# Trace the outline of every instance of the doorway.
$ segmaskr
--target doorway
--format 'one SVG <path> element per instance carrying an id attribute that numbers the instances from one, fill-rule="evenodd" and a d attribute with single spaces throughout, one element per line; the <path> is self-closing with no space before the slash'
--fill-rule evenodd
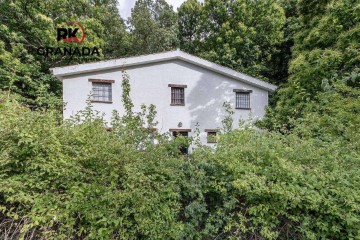
<path id="1" fill-rule="evenodd" d="M 180 146 L 179 150 L 182 155 L 187 155 L 188 153 L 188 149 L 189 147 L 187 143 L 184 143 L 184 144 Z M 172 133 L 175 138 L 179 136 L 188 137 L 188 131 L 173 131 Z"/>

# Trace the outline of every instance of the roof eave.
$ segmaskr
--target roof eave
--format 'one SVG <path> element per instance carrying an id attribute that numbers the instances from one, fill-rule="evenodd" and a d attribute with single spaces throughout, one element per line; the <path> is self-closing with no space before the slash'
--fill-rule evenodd
<path id="1" fill-rule="evenodd" d="M 179 59 L 207 69 L 229 77 L 257 87 L 268 91 L 275 91 L 277 88 L 277 86 L 252 77 L 241 73 L 231 69 L 217 64 L 200 58 L 203 62 L 204 63 L 200 63 L 194 59 L 190 58 L 187 56 L 185 57 L 180 55 L 178 58 Z M 183 54 L 190 55 L 186 53 L 185 53 Z M 192 57 L 194 56 L 189 55 Z M 199 57 L 194 57 L 197 58 Z"/>
<path id="2" fill-rule="evenodd" d="M 60 77 L 64 78 L 63 77 L 80 74 L 97 71 L 111 70 L 112 69 L 119 68 L 123 68 L 142 65 L 149 64 L 157 62 L 161 62 L 175 59 L 177 57 L 171 56 L 173 57 L 164 57 L 160 59 L 156 59 L 156 58 L 146 60 L 136 61 L 135 60 L 128 62 L 126 62 L 126 58 L 122 59 L 106 61 L 93 63 L 82 64 L 62 67 L 50 68 L 50 69 L 55 76 L 59 78 Z M 98 67 L 95 68 L 95 64 L 101 64 L 105 65 L 108 62 L 113 62 L 112 65 L 108 66 Z M 78 69 L 82 67 L 85 67 L 82 69 Z"/>
<path id="3" fill-rule="evenodd" d="M 257 87 L 269 91 L 275 91 L 277 88 L 277 86 L 252 77 L 223 66 L 214 63 L 198 57 L 179 51 L 174 51 L 170 52 L 160 53 L 164 56 L 159 57 L 159 54 L 150 55 L 146 56 L 142 56 L 112 60 L 93 63 L 82 64 L 63 67 L 51 68 L 52 73 L 61 81 L 68 76 L 80 74 L 97 71 L 101 71 L 108 70 L 116 68 L 124 68 L 141 65 L 178 59 L 204 68 L 243 82 Z"/>

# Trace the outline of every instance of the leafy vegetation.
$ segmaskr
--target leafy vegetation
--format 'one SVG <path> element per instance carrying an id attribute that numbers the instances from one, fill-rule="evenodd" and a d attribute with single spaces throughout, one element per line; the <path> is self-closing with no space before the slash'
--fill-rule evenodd
<path id="1" fill-rule="evenodd" d="M 93 4 L 87 1 L 77 3 L 61 0 L 47 2 L 35 0 L 36 1 L 17 1 L 5 0 L 0 2 L 0 61 L 1 65 L 0 72 L 0 89 L 5 89 L 18 94 L 28 103 L 36 106 L 44 104 L 52 106 L 56 100 L 61 96 L 61 84 L 49 71 L 49 67 L 100 60 L 105 54 L 109 57 L 118 56 L 123 48 L 122 43 L 125 36 L 125 26 L 122 19 L 119 17 L 116 5 L 117 1 L 105 1 L 97 4 Z M 54 55 L 44 56 L 37 54 L 38 47 L 77 47 L 77 43 L 68 43 L 58 42 L 56 38 L 56 27 L 64 27 L 68 21 L 80 21 L 82 25 L 86 28 L 86 40 L 81 46 L 86 47 L 99 46 L 102 54 L 99 58 L 95 55 L 90 59 L 87 57 Z M 39 95 L 43 96 L 43 102 L 39 103 Z"/>
<path id="2" fill-rule="evenodd" d="M 278 51 L 278 47 L 283 39 L 283 27 L 285 23 L 285 15 L 283 10 L 279 4 L 275 1 L 249 1 L 245 0 L 231 1 L 211 0 L 205 1 L 204 5 L 200 5 L 197 1 L 189 0 L 184 3 L 179 9 L 179 22 L 181 45 L 185 50 L 225 66 L 262 78 L 271 77 L 271 71 L 270 66 L 272 56 Z"/>
<path id="3" fill-rule="evenodd" d="M 16 237 L 56 239 L 81 238 L 89 239 L 142 238 L 170 239 L 189 238 L 249 238 L 254 237 L 270 239 L 281 238 L 287 239 L 350 238 L 359 238 L 360 155 L 354 149 L 357 140 L 349 138 L 347 146 L 339 138 L 328 141 L 312 137 L 300 137 L 296 134 L 285 135 L 274 132 L 260 132 L 247 126 L 242 130 L 230 131 L 219 136 L 216 152 L 209 147 L 200 146 L 189 156 L 178 155 L 180 140 L 172 141 L 169 136 L 150 131 L 156 111 L 153 106 L 142 107 L 144 112 L 133 114 L 129 91 L 125 90 L 122 100 L 127 111 L 122 118 L 114 111 L 111 131 L 106 130 L 107 124 L 92 109 L 91 105 L 70 120 L 63 122 L 57 111 L 31 110 L 1 94 L 0 135 L 1 170 L 0 175 L 0 207 L 3 217 L 1 223 L 2 237 L 6 239 L 12 235 Z M 125 74 L 124 89 L 129 89 L 129 82 Z M 316 132 L 310 128 L 303 128 L 301 133 Z"/>
<path id="4" fill-rule="evenodd" d="M 35 1 L 5 0 L 0 2 L 0 141 L 0 239 L 312 239 L 360 239 L 360 133 L 359 12 L 360 6 L 357 0 L 325 1 L 291 0 L 252 1 L 244 0 L 205 0 L 203 4 L 195 0 L 186 0 L 176 12 L 163 0 L 138 0 L 129 19 L 123 20 L 118 13 L 116 1 Z M 182 136 L 172 140 L 168 135 L 154 132 L 156 111 L 156 106 L 141 106 L 141 113 L 133 113 L 133 105 L 130 97 L 130 80 L 124 71 L 122 101 L 126 111 L 122 116 L 114 112 L 111 122 L 106 123 L 100 115 L 92 110 L 91 105 L 70 119 L 63 121 L 60 110 L 62 105 L 60 84 L 49 71 L 49 67 L 170 50 L 177 48 L 279 85 L 279 89 L 272 97 L 265 119 L 257 123 L 257 129 L 250 125 L 241 125 L 237 131 L 228 103 L 223 104 L 228 115 L 224 118 L 222 133 L 218 135 L 216 149 L 198 145 L 196 136 L 189 140 L 197 146 L 189 156 L 179 155 L 179 148 L 190 143 Z M 56 28 L 73 19 L 79 21 L 87 28 L 86 46 L 101 46 L 101 56 L 93 58 L 67 57 L 54 55 L 46 58 L 35 53 L 38 46 L 64 46 L 55 39 Z"/>
<path id="5" fill-rule="evenodd" d="M 307 105 L 315 105 L 319 103 L 324 96 L 325 88 L 328 84 L 335 85 L 339 82 L 344 82 L 355 90 L 356 92 L 360 85 L 359 60 L 360 47 L 358 39 L 360 28 L 359 22 L 360 17 L 359 10 L 360 6 L 358 1 L 345 0 L 343 1 L 298 1 L 297 6 L 298 14 L 296 31 L 294 34 L 294 45 L 292 49 L 292 59 L 289 66 L 290 77 L 285 85 L 278 92 L 275 106 L 271 112 L 271 118 L 267 120 L 272 123 L 266 127 L 279 130 L 279 126 L 288 128 L 289 129 L 293 128 L 292 120 L 301 118 L 310 113 Z M 345 109 L 348 105 L 338 106 L 346 112 L 351 112 L 351 109 Z"/>
<path id="6" fill-rule="evenodd" d="M 130 27 L 131 49 L 128 54 L 132 55 L 147 54 L 157 52 L 173 50 L 178 46 L 177 34 L 178 29 L 176 23 L 177 17 L 171 6 L 164 0 L 158 0 L 154 1 L 150 0 L 137 0 L 132 11 L 131 16 L 128 21 Z"/>

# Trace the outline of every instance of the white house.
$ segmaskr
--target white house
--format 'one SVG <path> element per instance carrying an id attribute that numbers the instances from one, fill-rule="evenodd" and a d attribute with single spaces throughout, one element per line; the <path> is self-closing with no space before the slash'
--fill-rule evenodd
<path id="1" fill-rule="evenodd" d="M 63 100 L 66 104 L 64 111 L 64 118 L 68 118 L 86 106 L 86 102 L 91 92 L 94 109 L 104 113 L 106 119 L 110 121 L 111 113 L 115 109 L 121 114 L 123 110 L 121 99 L 122 70 L 125 69 L 130 77 L 131 91 L 130 95 L 135 107 L 134 111 L 140 111 L 140 105 L 144 103 L 147 105 L 152 104 L 156 105 L 158 126 L 157 130 L 161 132 L 179 132 L 184 135 L 191 136 L 196 128 L 200 130 L 201 141 L 205 144 L 212 144 L 210 140 L 222 126 L 221 122 L 224 118 L 225 114 L 223 103 L 227 101 L 231 103 L 234 112 L 233 119 L 236 126 L 239 119 L 258 119 L 264 116 L 265 108 L 268 104 L 268 94 L 276 89 L 276 86 L 244 74 L 177 50 L 155 54 L 91 63 L 61 67 L 51 69 L 53 73 L 63 84 Z"/>

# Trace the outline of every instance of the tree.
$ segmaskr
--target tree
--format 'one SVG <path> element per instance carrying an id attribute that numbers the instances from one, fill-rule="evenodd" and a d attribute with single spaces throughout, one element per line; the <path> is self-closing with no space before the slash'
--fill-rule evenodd
<path id="1" fill-rule="evenodd" d="M 288 84 L 279 90 L 278 97 L 279 98 L 274 109 L 270 110 L 267 119 L 269 128 L 291 128 L 294 126 L 290 122 L 294 119 L 300 118 L 307 114 L 307 105 L 312 102 L 318 103 L 324 91 L 323 85 L 325 80 L 331 84 L 343 79 L 348 78 L 347 85 L 354 87 L 360 87 L 360 62 L 359 58 L 360 46 L 358 39 L 360 32 L 358 5 L 357 1 L 350 0 L 338 1 L 310 1 L 304 0 L 298 2 L 297 7 L 299 16 L 298 18 L 300 26 L 294 37 L 294 45 L 292 55 L 292 59 L 289 68 L 290 76 Z"/>
<path id="2" fill-rule="evenodd" d="M 281 134 L 277 132 L 259 131 L 248 127 L 219 134 L 216 149 L 198 145 L 189 156 L 178 155 L 179 142 L 170 140 L 168 135 L 150 131 L 147 127 L 156 126 L 154 107 L 142 107 L 142 112 L 132 113 L 132 103 L 129 97 L 131 80 L 124 74 L 122 101 L 127 111 L 123 118 L 114 112 L 111 131 L 106 130 L 107 123 L 93 110 L 90 101 L 87 108 L 66 121 L 59 121 L 61 114 L 51 109 L 47 112 L 37 109 L 31 111 L 6 95 L 0 94 L 0 239 L 7 239 L 182 239 L 302 239 L 358 239 L 360 232 L 359 194 L 360 170 L 359 133 L 360 92 L 348 86 L 340 85 L 338 90 L 330 89 L 325 99 L 332 101 L 328 106 L 317 108 L 339 118 L 339 122 L 333 123 L 331 118 L 308 118 L 316 121 L 319 128 L 308 128 L 307 121 L 300 124 L 302 136 L 298 134 Z M 331 131 L 345 132 L 342 138 L 330 138 L 326 136 Z M 337 108 L 344 104 L 349 106 L 349 112 L 338 111 Z"/>
<path id="3" fill-rule="evenodd" d="M 132 11 L 131 16 L 128 21 L 131 35 L 131 49 L 129 54 L 134 55 L 143 54 L 147 54 L 175 49 L 178 44 L 177 35 L 178 28 L 177 27 L 177 17 L 171 6 L 164 0 L 137 0 Z"/>
<path id="4" fill-rule="evenodd" d="M 93 18 L 101 22 L 102 30 L 97 33 L 104 41 L 103 47 L 102 51 L 105 59 L 125 57 L 128 53 L 130 48 L 129 35 L 127 31 L 126 26 L 124 21 L 119 14 L 118 7 L 118 0 L 108 0 L 106 1 L 95 1 L 92 12 L 94 14 Z"/>
<path id="5" fill-rule="evenodd" d="M 193 54 L 197 52 L 197 49 L 196 49 L 200 42 L 200 20 L 202 12 L 202 5 L 196 0 L 188 0 L 180 6 L 178 12 L 179 38 L 180 44 L 181 49 L 189 53 Z"/>
<path id="6" fill-rule="evenodd" d="M 122 55 L 121 49 L 121 44 L 126 34 L 124 25 L 117 11 L 116 0 L 87 2 L 79 2 L 58 0 L 49 2 L 39 1 L 14 1 L 6 0 L 0 2 L 0 55 L 1 63 L 0 67 L 1 89 L 5 89 L 18 94 L 28 103 L 32 105 L 39 105 L 39 97 L 48 104 L 61 95 L 61 84 L 49 71 L 50 67 L 87 62 Z M 37 53 L 38 47 L 78 47 L 77 43 L 65 43 L 56 41 L 56 27 L 65 27 L 68 21 L 78 21 L 86 28 L 86 38 L 81 47 L 90 47 L 97 46 L 100 50 L 100 56 L 93 55 L 91 58 L 75 56 L 51 55 L 46 57 Z"/>
<path id="7" fill-rule="evenodd" d="M 283 38 L 283 27 L 285 23 L 285 15 L 281 6 L 275 1 L 260 1 L 238 0 L 234 1 L 208 0 L 202 6 L 194 1 L 187 1 L 179 8 L 179 23 L 182 35 L 181 47 L 185 50 L 190 50 L 199 56 L 239 71 L 274 82 L 274 79 L 269 80 L 271 69 L 271 58 L 278 51 L 278 47 Z M 185 23 L 189 18 L 192 23 Z"/>
<path id="8" fill-rule="evenodd" d="M 294 44 L 294 36 L 297 31 L 299 26 L 298 21 L 298 16 L 296 8 L 297 2 L 299 0 L 281 0 L 277 2 L 284 10 L 286 19 L 285 24 L 283 30 L 284 34 L 284 38 L 280 42 L 277 47 L 278 51 L 273 54 L 271 58 L 269 69 L 269 79 L 272 79 L 272 83 L 273 83 L 279 86 L 287 82 L 289 77 L 289 65 L 292 55 L 292 48 Z"/>

